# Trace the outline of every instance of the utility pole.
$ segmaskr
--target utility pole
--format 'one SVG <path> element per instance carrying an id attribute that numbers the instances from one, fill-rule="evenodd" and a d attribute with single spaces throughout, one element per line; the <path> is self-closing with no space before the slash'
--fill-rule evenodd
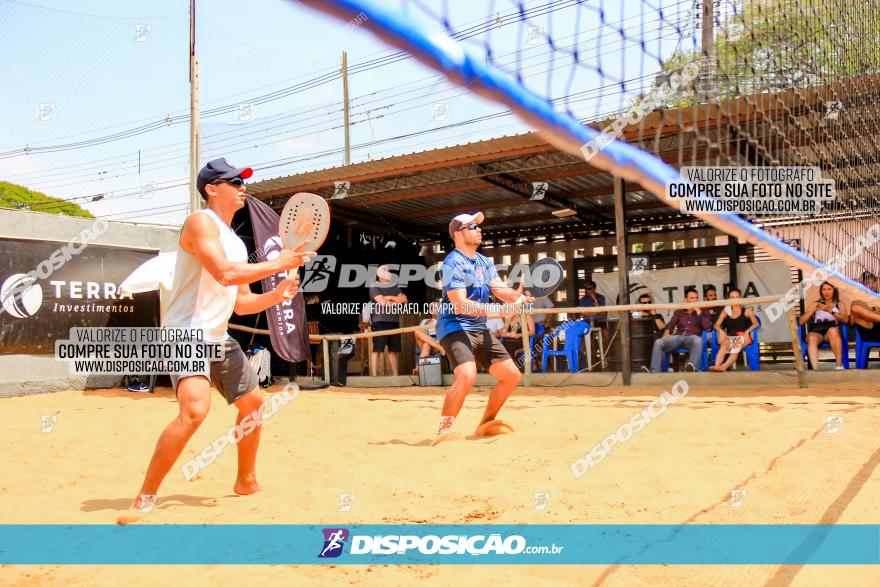
<path id="1" fill-rule="evenodd" d="M 196 14 L 195 0 L 190 0 L 190 36 L 189 40 L 190 102 L 190 179 L 189 183 L 190 199 L 190 214 L 202 208 L 202 201 L 197 189 L 197 178 L 200 167 L 200 133 L 199 110 L 199 71 L 198 58 L 196 54 Z"/>
<path id="2" fill-rule="evenodd" d="M 713 79 L 712 68 L 713 64 L 714 22 L 714 0 L 702 0 L 702 25 L 701 52 L 703 60 L 700 84 L 700 92 L 705 100 L 712 100 L 715 94 L 714 87 L 715 80 Z"/>
<path id="3" fill-rule="evenodd" d="M 342 69 L 343 91 L 343 99 L 344 103 L 343 107 L 344 121 L 344 140 L 345 154 L 344 165 L 350 165 L 350 143 L 349 120 L 349 107 L 348 84 L 347 57 L 347 52 L 343 51 L 342 56 Z"/>

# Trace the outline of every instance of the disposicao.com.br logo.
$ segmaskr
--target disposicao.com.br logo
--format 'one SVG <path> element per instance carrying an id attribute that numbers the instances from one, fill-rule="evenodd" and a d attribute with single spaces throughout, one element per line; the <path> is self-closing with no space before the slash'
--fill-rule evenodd
<path id="1" fill-rule="evenodd" d="M 345 543 L 349 543 L 348 554 L 353 555 L 406 555 L 413 551 L 423 555 L 469 555 L 474 556 L 489 555 L 560 554 L 564 547 L 555 545 L 547 546 L 528 546 L 525 538 L 520 535 L 510 535 L 503 538 L 501 534 L 453 535 L 350 535 L 346 528 L 327 528 L 323 531 L 323 548 L 318 558 L 338 557 L 343 551 Z"/>

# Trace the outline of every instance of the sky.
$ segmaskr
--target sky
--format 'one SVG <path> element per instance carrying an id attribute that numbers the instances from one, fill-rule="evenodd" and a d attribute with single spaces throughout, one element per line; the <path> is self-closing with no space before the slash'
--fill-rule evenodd
<path id="1" fill-rule="evenodd" d="M 147 4 L 104 0 L 0 0 L 0 179 L 81 204 L 94 215 L 113 220 L 179 225 L 187 215 L 189 158 L 188 1 L 158 0 Z M 196 22 L 197 53 L 200 61 L 201 163 L 219 157 L 255 168 L 254 181 L 343 164 L 341 53 L 348 52 L 352 163 L 528 131 L 506 108 L 483 100 L 374 38 L 365 25 L 333 19 L 291 0 L 199 1 Z M 461 42 L 467 50 L 504 71 L 521 75 L 524 84 L 541 97 L 555 99 L 579 118 L 593 120 L 625 107 L 632 98 L 651 87 L 662 61 L 678 49 L 693 50 L 699 37 L 692 1 L 492 0 L 381 0 L 407 15 L 413 25 L 428 31 L 442 31 L 444 18 L 459 33 L 490 23 L 487 29 Z M 527 20 L 519 20 L 520 9 L 527 11 Z"/>

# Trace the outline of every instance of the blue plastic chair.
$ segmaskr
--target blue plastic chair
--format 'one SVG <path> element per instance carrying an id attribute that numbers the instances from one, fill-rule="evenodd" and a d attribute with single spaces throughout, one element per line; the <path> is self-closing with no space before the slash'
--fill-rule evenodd
<path id="1" fill-rule="evenodd" d="M 707 331 L 703 330 L 702 333 L 703 348 L 699 366 L 698 367 L 700 371 L 708 371 L 708 354 Z M 667 372 L 669 368 L 670 356 L 674 353 L 690 353 L 689 349 L 682 346 L 669 352 L 664 355 L 662 363 L 662 372 Z"/>
<path id="2" fill-rule="evenodd" d="M 848 335 L 847 324 L 838 322 L 837 327 L 839 328 L 843 344 L 842 355 L 842 366 L 846 369 L 850 369 L 849 352 Z M 811 368 L 808 359 L 808 349 L 806 339 L 806 325 L 802 325 L 799 332 L 804 360 L 808 369 Z M 820 349 L 825 348 L 830 350 L 830 344 L 826 342 L 818 344 Z"/>
<path id="3" fill-rule="evenodd" d="M 545 327 L 543 324 L 535 323 L 535 334 L 529 337 L 529 348 L 532 349 L 532 358 L 533 362 L 537 357 L 536 348 L 535 342 L 543 337 L 545 332 Z M 514 359 L 517 360 L 520 356 L 524 354 L 524 351 L 520 350 L 514 353 Z"/>
<path id="4" fill-rule="evenodd" d="M 866 341 L 862 339 L 859 329 L 856 327 L 856 369 L 867 369 L 869 354 L 871 348 L 880 347 L 880 342 Z"/>
<path id="5" fill-rule="evenodd" d="M 546 373 L 548 360 L 551 357 L 562 357 L 566 359 L 569 372 L 579 372 L 579 355 L 580 345 L 582 338 L 588 335 L 590 330 L 590 323 L 585 321 L 577 321 L 569 322 L 558 327 L 550 334 L 545 336 L 543 342 L 544 349 L 542 357 L 542 372 Z M 565 332 L 565 342 L 561 350 L 552 350 L 549 346 L 551 341 L 559 336 L 561 332 Z"/>
<path id="6" fill-rule="evenodd" d="M 756 313 L 756 318 L 758 322 L 758 328 L 752 332 L 752 343 L 745 347 L 742 352 L 745 357 L 748 368 L 753 371 L 760 371 L 760 348 L 758 339 L 759 331 L 762 326 L 762 321 Z M 719 345 L 717 339 L 717 332 L 713 328 L 712 337 L 712 347 L 713 357 L 717 357 L 719 350 Z"/>

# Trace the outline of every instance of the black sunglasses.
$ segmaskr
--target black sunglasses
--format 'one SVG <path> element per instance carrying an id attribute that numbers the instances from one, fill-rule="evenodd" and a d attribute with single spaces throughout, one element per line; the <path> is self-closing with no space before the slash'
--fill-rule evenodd
<path id="1" fill-rule="evenodd" d="M 235 177 L 230 179 L 220 179 L 210 183 L 213 185 L 219 185 L 223 183 L 228 183 L 236 187 L 241 187 L 245 185 L 245 181 L 239 177 Z"/>
<path id="2" fill-rule="evenodd" d="M 480 227 L 479 223 L 473 222 L 475 223 L 470 223 L 466 225 L 463 225 L 459 230 L 469 229 L 471 230 L 475 230 Z"/>

